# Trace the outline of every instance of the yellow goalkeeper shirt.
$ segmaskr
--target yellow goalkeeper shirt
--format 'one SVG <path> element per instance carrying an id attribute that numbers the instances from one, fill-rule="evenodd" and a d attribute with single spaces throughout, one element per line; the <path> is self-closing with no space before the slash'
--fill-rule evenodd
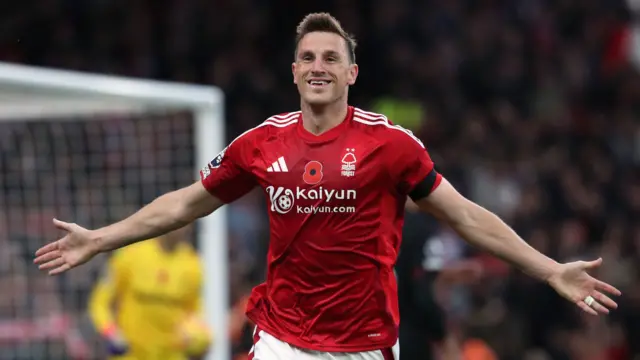
<path id="1" fill-rule="evenodd" d="M 116 251 L 108 261 L 106 272 L 94 288 L 89 301 L 89 313 L 98 331 L 103 332 L 114 324 L 129 343 L 130 351 L 128 355 L 118 359 L 173 360 L 185 360 L 186 356 L 179 346 L 181 340 L 178 329 L 188 316 L 199 313 L 201 308 L 202 267 L 196 251 L 186 243 L 181 243 L 171 252 L 164 250 L 156 239 L 134 244 Z"/>

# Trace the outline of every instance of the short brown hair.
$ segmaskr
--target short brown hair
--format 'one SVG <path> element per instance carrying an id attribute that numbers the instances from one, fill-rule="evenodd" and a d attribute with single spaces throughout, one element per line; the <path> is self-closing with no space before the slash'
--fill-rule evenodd
<path id="1" fill-rule="evenodd" d="M 356 59 L 355 54 L 356 42 L 355 38 L 344 30 L 338 20 L 328 13 L 323 12 L 321 13 L 311 13 L 305 16 L 298 26 L 296 30 L 295 48 L 296 54 L 299 43 L 304 36 L 312 32 L 328 32 L 336 34 L 342 37 L 345 41 L 350 62 L 355 63 Z"/>

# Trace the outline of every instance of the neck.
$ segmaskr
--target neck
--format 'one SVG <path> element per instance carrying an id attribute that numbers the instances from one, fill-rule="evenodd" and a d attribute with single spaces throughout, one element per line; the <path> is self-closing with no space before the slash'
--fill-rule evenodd
<path id="1" fill-rule="evenodd" d="M 339 101 L 324 105 L 314 105 L 301 101 L 301 108 L 304 128 L 312 134 L 319 135 L 337 126 L 343 122 L 346 117 L 348 110 L 348 105 L 346 101 L 339 100 Z"/>

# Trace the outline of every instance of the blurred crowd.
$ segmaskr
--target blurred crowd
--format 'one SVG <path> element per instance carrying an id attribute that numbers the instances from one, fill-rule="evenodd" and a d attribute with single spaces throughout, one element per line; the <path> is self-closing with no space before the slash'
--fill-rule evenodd
<path id="1" fill-rule="evenodd" d="M 158 0 L 154 1 L 42 0 L 8 4 L 0 16 L 0 60 L 4 61 L 121 75 L 217 85 L 225 91 L 229 139 L 274 114 L 297 109 L 298 99 L 290 74 L 295 26 L 308 11 L 330 11 L 358 39 L 357 58 L 361 73 L 351 93 L 351 103 L 363 108 L 387 110 L 424 140 L 440 171 L 467 196 L 500 215 L 533 246 L 561 261 L 603 257 L 604 263 L 597 275 L 621 289 L 620 308 L 607 318 L 587 318 L 541 283 L 537 283 L 494 259 L 470 249 L 444 227 L 424 235 L 447 238 L 456 256 L 476 259 L 483 264 L 483 278 L 475 284 L 448 289 L 440 296 L 450 316 L 451 328 L 461 335 L 484 339 L 502 359 L 640 359 L 640 224 L 637 220 L 640 210 L 640 77 L 632 59 L 633 49 L 629 41 L 635 14 L 618 0 L 334 0 L 315 6 L 308 2 L 277 0 Z M 42 139 L 52 144 L 62 129 L 50 124 L 0 123 L 0 205 L 0 287 L 15 290 L 0 293 L 0 319 L 34 316 L 52 307 L 69 308 L 70 300 L 55 294 L 68 292 L 68 280 L 53 282 L 33 275 L 28 251 L 52 236 L 44 222 L 60 210 L 59 202 L 69 204 L 65 216 L 83 216 L 89 226 L 115 219 L 170 186 L 184 185 L 193 179 L 188 115 L 166 114 L 159 119 L 102 119 L 101 125 L 67 124 L 74 139 L 85 138 L 87 155 L 80 161 L 70 151 L 67 162 L 50 158 L 54 152 L 35 145 Z M 261 192 L 253 192 L 230 207 L 232 302 L 241 298 L 262 276 L 268 229 Z M 154 182 L 153 165 L 183 169 L 186 175 L 153 190 L 144 189 L 145 179 Z M 65 167 L 78 167 L 79 177 L 36 182 L 44 175 L 65 173 Z M 74 293 L 86 291 L 95 272 L 85 272 L 74 283 Z M 132 151 L 155 155 L 154 161 L 125 159 Z M 24 194 L 57 192 L 53 199 L 15 195 L 17 190 Z M 14 215 L 38 208 L 44 220 Z M 154 120 L 185 135 L 155 129 Z M 109 173 L 110 169 L 130 168 L 133 175 Z M 110 195 L 99 191 L 102 185 L 121 189 Z M 92 173 L 96 179 L 81 183 L 82 171 Z M 83 294 L 72 308 L 81 313 Z M 103 146 L 86 140 L 93 137 L 102 139 Z M 182 149 L 172 162 L 170 154 L 177 148 Z M 19 181 L 6 174 L 20 173 Z"/>

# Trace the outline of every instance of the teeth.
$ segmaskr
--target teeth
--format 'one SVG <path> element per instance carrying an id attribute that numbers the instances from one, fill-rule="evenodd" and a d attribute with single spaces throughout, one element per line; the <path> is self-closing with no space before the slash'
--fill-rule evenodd
<path id="1" fill-rule="evenodd" d="M 322 80 L 324 81 L 310 81 L 310 84 L 313 85 L 324 85 L 329 83 L 330 82 L 326 81 Z"/>

